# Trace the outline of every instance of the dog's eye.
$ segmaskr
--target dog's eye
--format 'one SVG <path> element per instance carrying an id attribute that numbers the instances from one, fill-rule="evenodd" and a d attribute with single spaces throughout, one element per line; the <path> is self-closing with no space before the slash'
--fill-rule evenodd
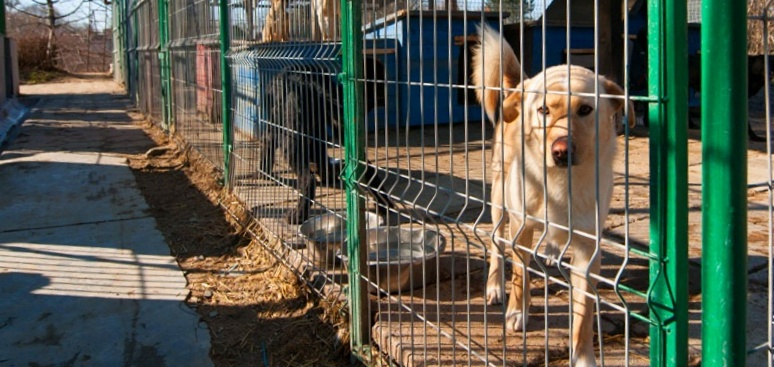
<path id="1" fill-rule="evenodd" d="M 579 116 L 586 116 L 590 114 L 593 110 L 592 106 L 584 105 L 579 108 L 578 113 Z"/>
<path id="2" fill-rule="evenodd" d="M 546 107 L 542 106 L 538 108 L 537 111 L 540 114 L 549 115 L 550 113 L 550 111 L 548 107 Z"/>

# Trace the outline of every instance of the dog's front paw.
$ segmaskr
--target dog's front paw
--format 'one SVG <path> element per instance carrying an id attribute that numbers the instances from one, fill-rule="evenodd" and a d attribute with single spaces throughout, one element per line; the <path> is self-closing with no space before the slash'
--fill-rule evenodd
<path id="1" fill-rule="evenodd" d="M 572 367 L 597 367 L 595 357 L 593 352 L 589 353 L 585 353 L 577 355 L 573 360 Z"/>
<path id="2" fill-rule="evenodd" d="M 503 276 L 504 260 L 498 255 L 493 252 L 493 254 L 490 259 L 487 281 L 486 296 L 488 305 L 495 305 L 500 304 L 504 301 L 505 291 L 503 285 Z"/>
<path id="3" fill-rule="evenodd" d="M 561 254 L 561 250 L 557 244 L 549 243 L 545 246 L 544 253 L 546 257 L 544 262 L 546 266 L 551 266 L 558 262 L 559 258 Z"/>
<path id="4" fill-rule="evenodd" d="M 503 288 L 500 282 L 490 280 L 487 285 L 487 305 L 497 305 L 502 303 L 504 298 L 503 292 L 504 294 Z"/>
<path id="5" fill-rule="evenodd" d="M 285 217 L 286 221 L 290 224 L 300 224 L 308 219 L 308 214 L 306 211 L 294 209 L 290 209 L 285 213 Z"/>
<path id="6" fill-rule="evenodd" d="M 511 311 L 509 310 L 506 314 L 506 326 L 508 330 L 517 331 L 525 330 L 525 327 L 528 321 L 528 313 L 520 311 Z"/>

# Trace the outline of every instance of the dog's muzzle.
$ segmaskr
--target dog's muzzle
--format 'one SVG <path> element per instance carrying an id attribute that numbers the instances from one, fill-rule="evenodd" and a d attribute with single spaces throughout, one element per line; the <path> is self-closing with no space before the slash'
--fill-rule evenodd
<path id="1" fill-rule="evenodd" d="M 551 151 L 552 155 L 555 165 L 561 167 L 565 167 L 577 164 L 577 160 L 574 156 L 575 151 L 575 147 L 574 143 L 570 144 L 567 135 L 559 138 L 554 141 L 551 147 Z"/>

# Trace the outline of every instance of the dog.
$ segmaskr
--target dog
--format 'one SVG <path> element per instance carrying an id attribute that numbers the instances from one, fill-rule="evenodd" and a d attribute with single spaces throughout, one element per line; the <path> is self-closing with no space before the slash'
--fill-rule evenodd
<path id="1" fill-rule="evenodd" d="M 311 203 L 315 200 L 317 183 L 315 173 L 319 174 L 322 184 L 328 186 L 339 187 L 342 167 L 340 161 L 331 159 L 328 153 L 330 137 L 340 129 L 339 117 L 343 116 L 343 108 L 338 97 L 342 95 L 341 88 L 334 75 L 321 75 L 318 69 L 307 70 L 303 67 L 293 67 L 281 71 L 270 83 L 264 104 L 270 108 L 270 120 L 278 126 L 264 129 L 259 138 L 261 149 L 261 168 L 267 175 L 271 173 L 275 155 L 275 150 L 279 150 L 297 177 L 295 188 L 300 194 L 296 207 L 285 212 L 285 218 L 289 224 L 300 224 L 309 218 Z M 377 190 L 382 185 L 383 179 L 372 165 L 366 165 L 365 172 L 360 179 L 367 184 L 367 190 L 377 202 L 377 210 L 383 217 L 394 205 L 390 198 Z"/>
<path id="2" fill-rule="evenodd" d="M 271 0 L 271 6 L 266 16 L 264 25 L 261 34 L 262 42 L 283 42 L 289 40 L 289 22 L 288 15 L 286 11 L 288 4 L 288 0 Z"/>
<path id="3" fill-rule="evenodd" d="M 339 6 L 337 1 L 333 0 L 312 0 L 311 4 L 316 18 L 317 28 L 313 27 L 314 30 L 313 35 L 314 40 L 331 41 L 337 38 L 337 31 L 339 23 Z"/>
<path id="4" fill-rule="evenodd" d="M 528 266 L 533 252 L 538 250 L 533 242 L 534 231 L 543 229 L 540 219 L 547 217 L 552 226 L 547 227 L 545 242 L 554 247 L 569 243 L 573 251 L 571 283 L 573 287 L 572 365 L 577 367 L 596 366 L 593 333 L 593 301 L 584 293 L 592 293 L 596 282 L 586 277 L 586 272 L 599 273 L 602 258 L 595 252 L 595 241 L 556 226 L 568 227 L 568 217 L 572 216 L 572 229 L 592 234 L 599 233 L 608 214 L 613 190 L 613 162 L 616 151 L 616 123 L 618 115 L 628 107 L 623 98 L 624 92 L 617 84 L 580 66 L 566 65 L 554 66 L 529 79 L 522 80 L 519 61 L 512 49 L 495 30 L 487 26 L 479 27 L 480 43 L 473 47 L 471 82 L 488 118 L 496 124 L 493 142 L 492 177 L 492 220 L 495 225 L 491 247 L 486 297 L 489 305 L 503 302 L 502 273 L 504 269 L 503 250 L 500 243 L 510 244 L 509 239 L 515 239 L 519 246 L 514 257 L 512 288 L 507 308 L 506 327 L 515 331 L 524 329 L 528 321 L 528 308 L 530 301 Z M 596 104 L 594 96 L 597 87 L 600 94 L 617 96 L 615 98 L 600 98 Z M 632 105 L 628 103 L 630 127 L 636 122 Z M 503 234 L 506 219 L 509 225 L 509 237 Z M 570 176 L 572 185 L 567 185 Z"/>

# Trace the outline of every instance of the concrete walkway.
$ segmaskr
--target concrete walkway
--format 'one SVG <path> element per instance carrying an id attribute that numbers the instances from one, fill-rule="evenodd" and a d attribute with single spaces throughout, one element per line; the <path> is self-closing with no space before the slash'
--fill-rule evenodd
<path id="1" fill-rule="evenodd" d="M 21 134 L 0 157 L 0 366 L 209 366 L 210 337 L 206 325 L 183 302 L 188 293 L 185 279 L 156 225 L 155 219 L 147 214 L 147 205 L 126 162 L 125 155 L 143 153 L 153 144 L 126 114 L 128 101 L 114 82 L 102 80 L 85 83 L 52 84 L 22 88 L 22 94 L 39 96 L 40 100 L 21 129 Z"/>

